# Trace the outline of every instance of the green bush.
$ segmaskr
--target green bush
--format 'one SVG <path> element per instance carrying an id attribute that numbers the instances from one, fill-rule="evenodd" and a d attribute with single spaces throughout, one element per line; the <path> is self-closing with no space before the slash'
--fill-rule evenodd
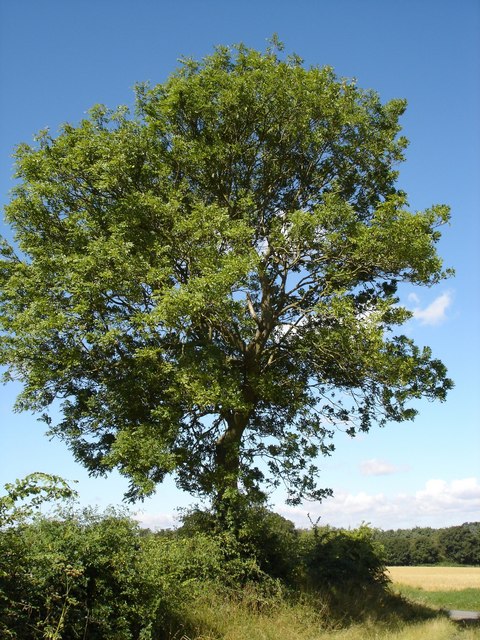
<path id="1" fill-rule="evenodd" d="M 299 533 L 292 522 L 262 506 L 248 506 L 243 509 L 234 530 L 223 530 L 214 513 L 207 511 L 194 510 L 185 515 L 183 519 L 183 525 L 177 533 L 181 536 L 191 536 L 200 533 L 223 538 L 226 548 L 230 549 L 234 557 L 239 557 L 245 560 L 254 560 L 260 571 L 275 579 L 279 579 L 288 584 L 292 584 L 299 564 Z"/>
<path id="2" fill-rule="evenodd" d="M 305 533 L 303 543 L 302 563 L 303 567 L 303 578 L 309 587 L 322 590 L 339 588 L 344 589 L 352 588 L 357 589 L 374 586 L 385 586 L 388 581 L 386 575 L 382 548 L 375 540 L 373 532 L 366 524 L 355 530 L 346 530 L 327 527 L 316 528 L 311 532 Z"/>
<path id="3" fill-rule="evenodd" d="M 261 507 L 250 510 L 240 534 L 240 539 L 247 547 L 250 552 L 256 559 L 261 569 L 271 577 L 280 579 L 287 584 L 294 584 L 300 558 L 299 534 L 292 522 L 275 513 Z"/>
<path id="4" fill-rule="evenodd" d="M 228 532 L 213 534 L 198 532 L 187 535 L 175 532 L 143 535 L 134 521 L 113 511 L 102 514 L 88 511 L 59 514 L 55 517 L 38 516 L 0 530 L 0 638 L 20 640 L 87 638 L 91 640 L 149 640 L 172 637 L 179 629 L 188 630 L 189 608 L 194 599 L 207 590 L 240 599 L 246 594 L 257 607 L 279 592 L 279 583 L 262 571 L 255 557 L 240 553 L 238 541 Z"/>
<path id="5" fill-rule="evenodd" d="M 143 586 L 139 577 L 140 541 L 136 524 L 112 512 L 100 516 L 90 510 L 54 519 L 43 516 L 0 532 L 0 627 L 3 637 L 24 639 L 46 638 L 50 639 L 84 637 L 94 640 L 128 640 L 139 637 L 145 610 L 141 597 Z"/>

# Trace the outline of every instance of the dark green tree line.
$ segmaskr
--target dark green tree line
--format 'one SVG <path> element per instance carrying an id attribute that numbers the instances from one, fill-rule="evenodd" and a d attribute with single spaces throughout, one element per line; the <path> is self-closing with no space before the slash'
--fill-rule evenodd
<path id="1" fill-rule="evenodd" d="M 387 564 L 399 566 L 446 563 L 469 565 L 480 565 L 480 523 L 476 522 L 438 529 L 417 527 L 413 529 L 376 531 L 376 539 L 383 545 L 385 552 L 385 560 Z"/>

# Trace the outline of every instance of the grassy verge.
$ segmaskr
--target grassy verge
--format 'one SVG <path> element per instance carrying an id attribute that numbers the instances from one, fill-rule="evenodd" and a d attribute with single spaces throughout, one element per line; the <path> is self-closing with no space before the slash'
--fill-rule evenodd
<path id="1" fill-rule="evenodd" d="M 428 622 L 409 624 L 396 631 L 380 628 L 377 626 L 370 627 L 365 625 L 348 629 L 329 636 L 312 638 L 311 640 L 478 640 L 480 637 L 480 630 L 476 629 L 461 628 L 446 620 L 437 619 Z"/>
<path id="2" fill-rule="evenodd" d="M 480 610 L 480 589 L 471 588 L 460 590 L 439 590 L 433 591 L 407 585 L 396 584 L 395 588 L 401 595 L 410 600 L 429 606 L 447 609 L 472 610 Z"/>
<path id="3" fill-rule="evenodd" d="M 480 640 L 480 628 L 463 628 L 442 617 L 436 616 L 426 620 L 406 620 L 396 614 L 393 600 L 387 604 L 383 619 L 379 619 L 378 612 L 372 612 L 373 618 L 367 618 L 363 622 L 346 625 L 338 620 L 329 619 L 329 607 L 308 599 L 297 602 L 291 602 L 281 599 L 258 609 L 254 598 L 240 601 L 210 592 L 206 592 L 189 605 L 188 616 L 188 625 L 182 630 L 178 628 L 176 637 L 180 637 L 184 640 L 396 640 Z"/>

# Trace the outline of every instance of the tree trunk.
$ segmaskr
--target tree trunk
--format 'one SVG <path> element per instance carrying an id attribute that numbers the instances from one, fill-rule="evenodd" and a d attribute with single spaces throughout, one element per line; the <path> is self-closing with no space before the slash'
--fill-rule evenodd
<path id="1" fill-rule="evenodd" d="M 240 466 L 240 454 L 241 440 L 250 416 L 251 411 L 239 411 L 230 413 L 226 418 L 227 428 L 216 442 L 215 460 L 216 472 L 216 493 L 214 503 L 215 510 L 219 515 L 223 514 L 228 518 L 235 509 L 240 496 L 239 486 Z"/>

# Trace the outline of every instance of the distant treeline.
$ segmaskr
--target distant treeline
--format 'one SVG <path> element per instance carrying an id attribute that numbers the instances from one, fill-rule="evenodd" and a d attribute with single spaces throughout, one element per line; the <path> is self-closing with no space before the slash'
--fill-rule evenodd
<path id="1" fill-rule="evenodd" d="M 385 560 L 387 565 L 396 566 L 448 563 L 463 565 L 480 565 L 480 522 L 473 522 L 441 529 L 425 528 L 402 529 L 382 531 L 378 530 L 375 534 L 377 541 L 381 543 L 385 551 Z"/>

